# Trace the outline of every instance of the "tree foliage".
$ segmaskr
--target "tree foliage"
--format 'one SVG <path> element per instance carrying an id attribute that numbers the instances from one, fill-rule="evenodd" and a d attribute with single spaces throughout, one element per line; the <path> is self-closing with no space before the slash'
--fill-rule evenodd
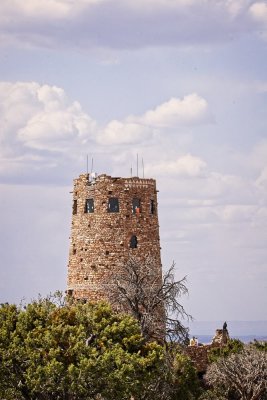
<path id="1" fill-rule="evenodd" d="M 245 346 L 243 350 L 235 353 L 231 353 L 229 356 L 220 358 L 209 366 L 205 378 L 208 384 L 212 386 L 214 390 L 226 399 L 255 400 L 267 400 L 267 352 L 256 350 L 255 346 Z M 202 397 L 206 399 L 213 397 Z"/>
<path id="2" fill-rule="evenodd" d="M 186 396 L 195 390 L 195 372 L 189 360 L 174 352 L 170 362 L 170 353 L 156 342 L 144 340 L 138 322 L 130 315 L 114 313 L 109 305 L 105 303 L 96 304 L 66 303 L 57 295 L 56 297 L 40 298 L 24 307 L 6 304 L 0 306 L 0 398 L 7 400 L 100 400 L 130 400 L 133 396 L 135 400 L 150 399 L 170 400 L 191 398 Z M 182 398 L 177 395 L 179 391 L 184 393 Z"/>
<path id="3" fill-rule="evenodd" d="M 251 343 L 254 347 L 255 345 L 255 348 L 261 351 L 267 351 L 267 341 L 261 341 L 254 339 L 255 340 Z"/>
<path id="4" fill-rule="evenodd" d="M 216 361 L 221 357 L 226 357 L 233 353 L 237 353 L 243 350 L 244 346 L 244 343 L 238 339 L 231 339 L 223 346 L 215 347 L 211 349 L 210 350 L 208 354 L 209 361 L 212 362 Z"/>
<path id="5" fill-rule="evenodd" d="M 175 347 L 165 348 L 165 355 L 163 359 L 158 372 L 146 387 L 137 399 L 144 400 L 189 400 L 198 399 L 201 392 L 200 383 L 196 371 L 190 358 L 189 358 L 182 353 Z"/>
<path id="6" fill-rule="evenodd" d="M 133 394 L 141 390 L 144 381 L 149 382 L 159 367 L 160 361 L 163 356 L 163 351 L 157 343 L 144 343 L 138 324 L 131 316 L 119 314 L 114 314 L 108 304 L 77 304 L 58 306 L 51 299 L 40 299 L 30 304 L 24 309 L 20 309 L 13 305 L 2 305 L 0 309 L 0 319 L 1 323 L 0 336 L 0 398 L 10 399 L 96 399 L 100 393 L 104 399 L 128 399 Z"/>
<path id="7" fill-rule="evenodd" d="M 120 305 L 122 309 L 130 311 L 139 322 L 143 336 L 149 340 L 163 338 L 168 341 L 183 342 L 188 342 L 188 329 L 183 325 L 182 320 L 192 318 L 186 312 L 180 301 L 180 297 L 188 293 L 186 285 L 186 277 L 180 280 L 176 281 L 174 275 L 175 264 L 173 263 L 169 270 L 163 275 L 162 279 L 154 265 L 152 258 L 148 258 L 143 262 L 131 257 L 124 266 L 123 271 L 114 276 L 114 283 L 111 298 L 112 302 Z"/>

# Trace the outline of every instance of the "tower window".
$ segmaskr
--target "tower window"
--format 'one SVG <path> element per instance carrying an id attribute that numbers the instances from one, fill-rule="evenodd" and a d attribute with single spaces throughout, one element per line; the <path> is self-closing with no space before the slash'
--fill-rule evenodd
<path id="1" fill-rule="evenodd" d="M 118 198 L 109 198 L 108 203 L 108 212 L 119 212 L 119 202 Z"/>
<path id="2" fill-rule="evenodd" d="M 93 213 L 94 211 L 94 199 L 86 199 L 85 206 L 85 213 Z"/>
<path id="3" fill-rule="evenodd" d="M 137 248 L 138 240 L 137 242 L 137 237 L 134 235 L 133 234 L 130 240 L 130 248 Z"/>
<path id="4" fill-rule="evenodd" d="M 77 214 L 77 200 L 74 200 L 73 203 L 73 215 Z"/>
<path id="5" fill-rule="evenodd" d="M 137 198 L 133 198 L 132 203 L 132 210 L 133 214 L 139 214 L 141 210 L 140 206 L 141 204 L 140 199 Z"/>
<path id="6" fill-rule="evenodd" d="M 154 199 L 153 201 L 151 198 L 150 203 L 150 212 L 151 214 L 155 214 L 156 210 Z"/>

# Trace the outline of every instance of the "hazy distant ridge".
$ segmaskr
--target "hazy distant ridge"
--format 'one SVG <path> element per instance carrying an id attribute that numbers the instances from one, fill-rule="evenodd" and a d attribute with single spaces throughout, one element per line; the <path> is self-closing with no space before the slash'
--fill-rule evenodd
<path id="1" fill-rule="evenodd" d="M 252 341 L 254 338 L 267 338 L 267 321 L 227 321 L 228 329 L 230 337 L 236 337 L 241 339 L 241 337 L 246 338 L 251 338 Z M 224 321 L 194 321 L 189 324 L 190 332 L 191 335 L 206 337 L 213 337 L 216 329 L 222 328 Z M 250 341 L 246 339 L 245 342 Z M 265 339 L 258 339 L 263 340 Z"/>

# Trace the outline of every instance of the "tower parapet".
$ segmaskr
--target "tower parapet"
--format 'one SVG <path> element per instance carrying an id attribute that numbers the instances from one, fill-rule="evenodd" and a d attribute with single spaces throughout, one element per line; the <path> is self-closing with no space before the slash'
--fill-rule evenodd
<path id="1" fill-rule="evenodd" d="M 123 272 L 123 266 L 132 256 L 142 264 L 148 257 L 153 259 L 153 275 L 158 274 L 160 285 L 162 281 L 162 268 L 161 264 L 156 181 L 152 179 L 142 179 L 137 177 L 125 178 L 108 176 L 104 174 L 97 177 L 92 174 L 84 174 L 74 181 L 72 222 L 67 284 L 68 294 L 77 299 L 82 299 L 92 301 L 109 300 L 109 291 L 113 276 Z"/>

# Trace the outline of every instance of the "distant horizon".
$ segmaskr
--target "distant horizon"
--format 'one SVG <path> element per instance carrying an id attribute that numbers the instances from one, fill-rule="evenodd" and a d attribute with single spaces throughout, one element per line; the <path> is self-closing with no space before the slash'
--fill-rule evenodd
<path id="1" fill-rule="evenodd" d="M 234 320 L 226 320 L 227 323 L 236 322 L 250 322 L 248 323 L 257 322 L 267 322 L 267 319 L 262 319 L 254 320 L 250 319 L 246 320 L 244 319 L 240 320 L 236 319 Z M 207 320 L 198 320 L 196 319 L 192 322 L 205 323 L 217 323 L 215 322 L 221 323 L 221 321 L 225 322 L 224 321 L 224 320 Z"/>
<path id="2" fill-rule="evenodd" d="M 231 339 L 238 339 L 242 342 L 245 343 L 249 343 L 255 341 L 253 340 L 262 341 L 267 341 L 267 335 L 237 335 L 233 336 L 230 336 Z M 198 339 L 198 343 L 207 344 L 212 342 L 213 335 L 199 335 L 196 333 L 193 334 L 195 335 L 191 334 L 190 333 L 190 337 L 194 336 L 195 337 Z"/>
<path id="3" fill-rule="evenodd" d="M 261 320 L 255 321 L 251 320 L 245 321 L 231 320 L 227 321 L 227 326 L 230 337 L 239 336 L 246 337 L 253 336 L 267 336 L 267 320 Z M 215 332 L 216 329 L 222 328 L 223 322 L 225 322 L 221 320 L 215 321 L 193 321 L 186 325 L 189 327 L 190 331 L 202 336 L 212 336 Z"/>

